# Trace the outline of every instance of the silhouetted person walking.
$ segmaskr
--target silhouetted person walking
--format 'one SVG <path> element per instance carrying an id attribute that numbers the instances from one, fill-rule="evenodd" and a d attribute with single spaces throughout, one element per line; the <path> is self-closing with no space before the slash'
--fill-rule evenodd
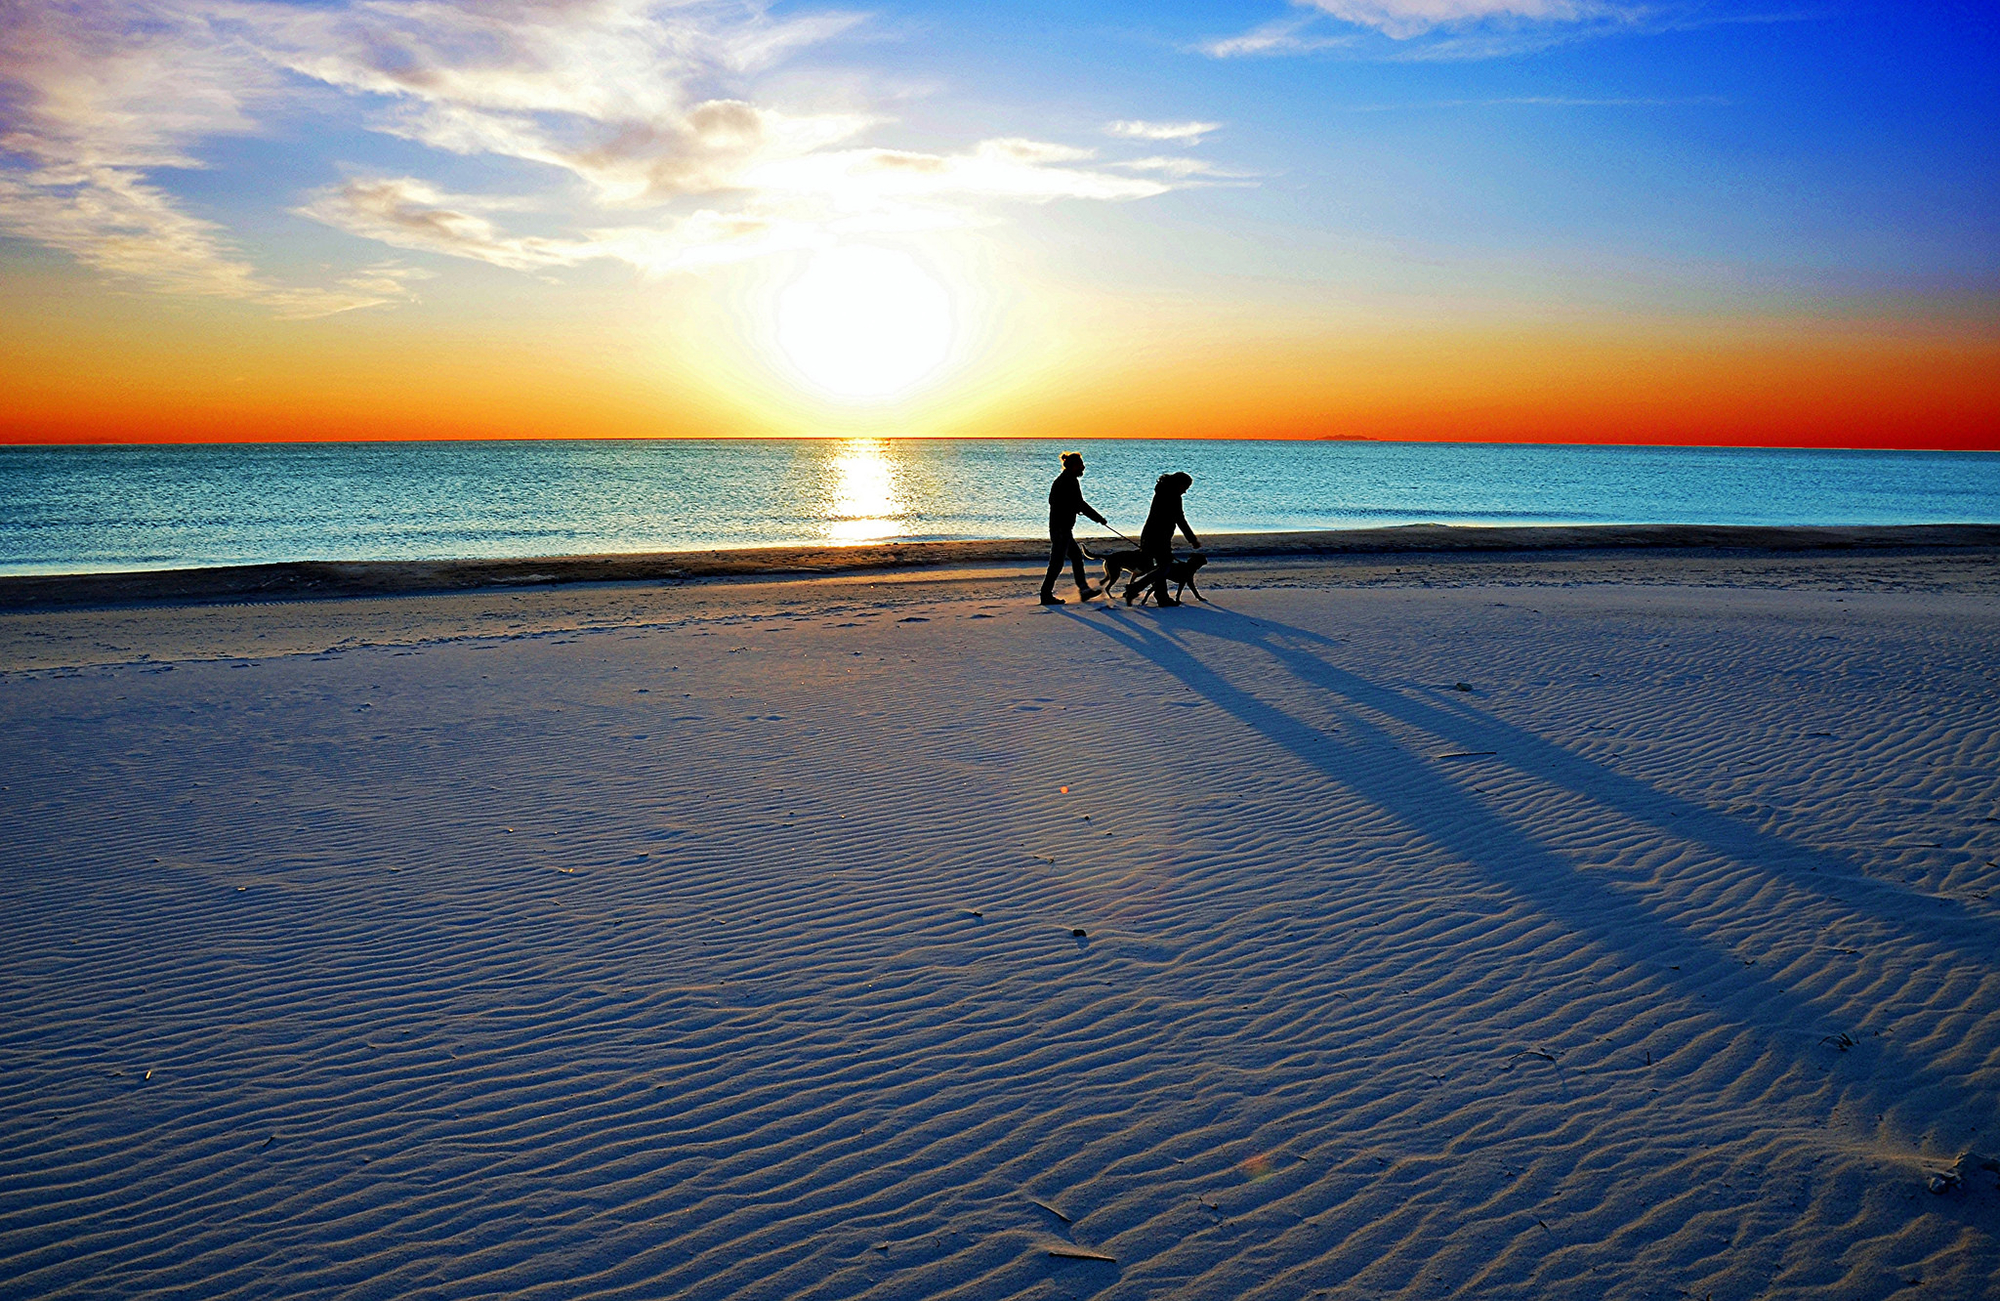
<path id="1" fill-rule="evenodd" d="M 1192 477 L 1183 472 L 1172 472 L 1158 477 L 1148 517 L 1140 535 L 1141 572 L 1127 587 L 1123 597 L 1129 605 L 1146 586 L 1152 587 L 1159 605 L 1171 607 L 1181 604 L 1167 594 L 1167 570 L 1172 558 L 1172 540 L 1176 529 L 1185 534 L 1190 544 L 1198 548 L 1202 545 L 1185 520 L 1182 497 L 1192 483 Z"/>
<path id="2" fill-rule="evenodd" d="M 1087 503 L 1081 494 L 1080 479 L 1086 468 L 1080 453 L 1068 452 L 1061 456 L 1063 471 L 1054 481 L 1049 492 L 1051 553 L 1047 572 L 1040 593 L 1041 604 L 1056 605 L 1066 603 L 1053 594 L 1053 588 L 1066 560 L 1071 563 L 1081 599 L 1086 601 L 1098 593 L 1087 582 L 1082 551 L 1074 539 L 1074 527 L 1077 515 L 1081 513 L 1100 524 L 1107 524 L 1105 518 Z"/>

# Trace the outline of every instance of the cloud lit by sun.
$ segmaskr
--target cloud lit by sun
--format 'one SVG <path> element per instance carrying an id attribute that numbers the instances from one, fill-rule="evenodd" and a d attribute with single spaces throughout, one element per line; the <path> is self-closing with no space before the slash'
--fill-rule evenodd
<path id="1" fill-rule="evenodd" d="M 379 246 L 537 272 L 608 260 L 659 276 L 823 246 L 831 236 L 941 228 L 981 221 L 987 203 L 1137 199 L 1167 193 L 1171 181 L 1106 171 L 1091 149 L 1018 137 L 991 138 L 948 150 L 871 146 L 864 138 L 893 120 L 869 108 L 792 108 L 743 98 L 758 73 L 854 27 L 856 15 L 832 11 L 777 17 L 756 4 L 607 0 L 561 5 L 460 5 L 398 0 L 305 7 L 267 0 L 95 1 L 16 9 L 0 21 L 0 80 L 23 88 L 6 137 L 8 151 L 27 162 L 0 175 L 0 228 L 70 252 L 84 263 L 171 291 L 261 301 L 291 315 L 313 315 L 387 304 L 408 296 L 400 287 L 281 283 L 238 252 L 226 226 L 193 213 L 154 178 L 159 169 L 202 168 L 202 151 L 229 137 L 261 134 L 300 110 L 331 114 L 329 125 L 411 142 L 431 175 L 344 165 L 347 177 L 304 193 L 291 212 Z M 459 158 L 502 164 L 484 190 L 449 181 Z"/>

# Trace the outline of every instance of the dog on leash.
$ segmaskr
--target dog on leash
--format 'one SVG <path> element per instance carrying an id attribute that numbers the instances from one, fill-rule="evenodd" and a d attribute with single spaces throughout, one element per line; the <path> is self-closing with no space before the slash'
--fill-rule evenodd
<path id="1" fill-rule="evenodd" d="M 1199 553 L 1174 557 L 1168 562 L 1165 578 L 1175 585 L 1175 598 L 1180 599 L 1184 592 L 1191 592 L 1197 600 L 1205 601 L 1198 588 L 1196 577 L 1199 570 L 1206 563 L 1207 557 Z M 1093 558 L 1101 560 L 1105 567 L 1104 586 L 1107 593 L 1122 575 L 1129 574 L 1136 578 L 1148 575 L 1144 554 L 1137 549 L 1110 552 Z"/>

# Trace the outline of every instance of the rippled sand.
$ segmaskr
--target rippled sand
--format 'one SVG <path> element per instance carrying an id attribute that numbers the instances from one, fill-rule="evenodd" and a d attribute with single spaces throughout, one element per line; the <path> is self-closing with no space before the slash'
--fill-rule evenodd
<path id="1" fill-rule="evenodd" d="M 12 1296 L 1364 1297 L 1993 1296 L 2000 1271 L 2000 565 L 1953 555 L 1411 558 L 1216 563 L 1207 608 L 1035 608 L 1024 567 L 665 587 L 635 584 L 269 605 L 128 607 L 0 616 L 0 1291 Z"/>

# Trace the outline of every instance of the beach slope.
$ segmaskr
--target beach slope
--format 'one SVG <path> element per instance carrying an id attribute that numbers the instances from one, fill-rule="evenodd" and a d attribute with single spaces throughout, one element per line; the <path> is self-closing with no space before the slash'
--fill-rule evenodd
<path id="1" fill-rule="evenodd" d="M 1785 1297 L 1992 1296 L 2000 1268 L 2000 690 L 2000 581 L 1993 555 L 1394 556 L 1217 562 L 1206 607 L 1034 607 L 1032 565 L 669 586 L 635 583 L 243 606 L 157 604 L 0 615 L 0 1037 L 0 1290 L 10 1295 L 694 1297 Z"/>

